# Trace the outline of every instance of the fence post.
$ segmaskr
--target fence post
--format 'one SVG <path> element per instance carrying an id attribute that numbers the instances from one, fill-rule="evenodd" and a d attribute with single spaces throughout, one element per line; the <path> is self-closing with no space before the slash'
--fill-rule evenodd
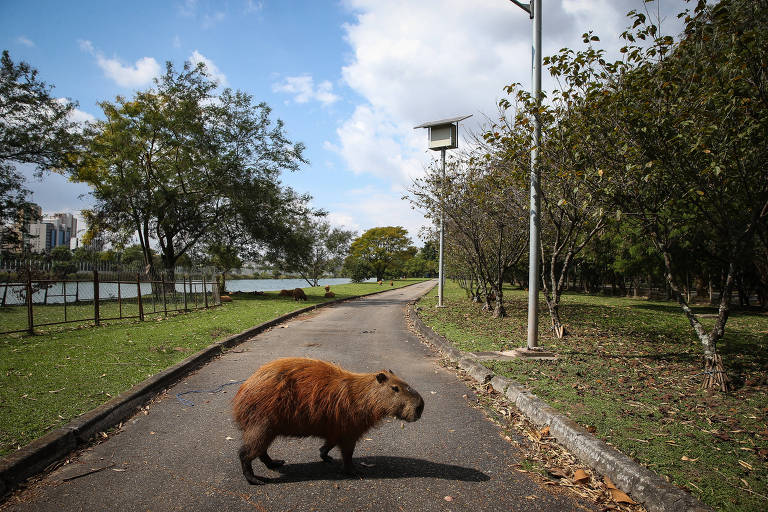
<path id="1" fill-rule="evenodd" d="M 164 274 L 161 275 L 162 296 L 163 304 L 164 316 L 167 317 L 167 312 L 166 291 L 166 287 L 164 278 Z"/>
<path id="2" fill-rule="evenodd" d="M 183 292 L 184 308 L 185 312 L 189 311 L 188 307 L 187 296 L 186 279 L 187 277 L 185 273 L 183 276 Z"/>
<path id="3" fill-rule="evenodd" d="M 94 269 L 93 272 L 93 283 L 94 289 L 93 293 L 94 301 L 94 317 L 95 325 L 100 325 L 99 298 L 99 282 L 98 271 Z"/>
<path id="4" fill-rule="evenodd" d="M 139 317 L 140 321 L 144 321 L 144 317 L 142 297 L 140 277 L 139 273 L 136 274 L 137 284 L 137 297 L 138 303 Z"/>
<path id="5" fill-rule="evenodd" d="M 33 314 L 32 293 L 31 266 L 27 266 L 27 281 L 26 285 L 27 293 L 26 292 L 27 298 L 28 326 L 28 333 L 32 335 L 34 332 Z"/>
<path id="6" fill-rule="evenodd" d="M 204 272 L 202 275 L 203 292 L 205 308 L 208 309 L 207 286 Z"/>
<path id="7" fill-rule="evenodd" d="M 66 323 L 67 319 L 67 309 L 66 292 L 66 288 L 67 282 L 66 278 L 64 278 L 62 284 L 62 292 L 64 308 L 64 320 Z"/>
<path id="8" fill-rule="evenodd" d="M 122 319 L 122 312 L 121 291 L 121 287 L 120 274 L 118 271 L 117 276 L 117 286 L 118 298 L 119 318 Z"/>

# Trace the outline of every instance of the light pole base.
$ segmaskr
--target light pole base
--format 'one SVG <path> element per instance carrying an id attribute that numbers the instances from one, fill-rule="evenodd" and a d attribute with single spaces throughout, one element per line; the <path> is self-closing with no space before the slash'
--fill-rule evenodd
<path id="1" fill-rule="evenodd" d="M 526 347 L 524 348 L 519 348 L 509 351 L 502 352 L 502 354 L 511 356 L 516 358 L 530 360 L 557 360 L 557 355 L 556 353 L 539 348 L 531 349 Z"/>

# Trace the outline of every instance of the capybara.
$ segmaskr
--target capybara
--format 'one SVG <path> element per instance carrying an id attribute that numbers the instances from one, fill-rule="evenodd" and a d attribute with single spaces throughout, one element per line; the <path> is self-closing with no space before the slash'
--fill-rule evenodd
<path id="1" fill-rule="evenodd" d="M 289 290 L 283 289 L 281 289 L 279 293 L 279 296 L 288 296 L 293 297 L 293 292 Z"/>
<path id="2" fill-rule="evenodd" d="M 330 290 L 330 285 L 326 285 L 324 288 L 326 292 L 329 292 Z"/>
<path id="3" fill-rule="evenodd" d="M 325 298 L 333 298 L 335 297 L 335 293 L 330 291 L 327 291 L 324 295 Z"/>
<path id="4" fill-rule="evenodd" d="M 300 288 L 295 288 L 292 293 L 293 297 L 294 297 L 295 301 L 303 300 L 306 301 L 307 297 L 304 291 Z"/>
<path id="5" fill-rule="evenodd" d="M 328 454 L 333 447 L 340 446 L 345 474 L 354 474 L 352 458 L 356 443 L 363 434 L 386 417 L 393 417 L 409 422 L 419 420 L 425 404 L 420 394 L 389 370 L 374 373 L 351 373 L 332 363 L 308 358 L 283 358 L 265 364 L 243 383 L 233 400 L 233 412 L 235 421 L 242 432 L 243 442 L 239 455 L 244 476 L 252 484 L 262 484 L 267 480 L 253 474 L 252 461 L 257 457 L 271 470 L 283 465 L 284 461 L 271 459 L 266 451 L 277 436 L 296 437 L 318 437 L 326 440 L 320 449 L 321 459 L 327 462 L 334 461 Z"/>
<path id="6" fill-rule="evenodd" d="M 220 297 L 220 301 L 223 302 L 232 302 L 232 300 L 231 296 L 227 295 L 221 295 Z"/>

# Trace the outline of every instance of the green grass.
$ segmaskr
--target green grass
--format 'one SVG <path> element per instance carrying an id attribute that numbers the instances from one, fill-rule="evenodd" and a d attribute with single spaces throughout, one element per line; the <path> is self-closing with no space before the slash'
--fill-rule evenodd
<path id="1" fill-rule="evenodd" d="M 720 350 L 736 389 L 728 394 L 700 390 L 702 362 L 700 345 L 680 309 L 675 303 L 567 293 L 563 298 L 561 315 L 570 334 L 560 341 L 551 335 L 547 306 L 540 304 L 540 343 L 558 354 L 557 361 L 493 361 L 484 365 L 525 385 L 537 395 L 631 457 L 693 493 L 715 509 L 730 511 L 763 511 L 768 507 L 768 315 L 757 310 L 739 310 L 732 312 Z M 458 348 L 467 351 L 506 350 L 527 345 L 527 291 L 505 290 L 506 319 L 495 319 L 467 300 L 456 284 L 448 283 L 445 290 L 445 309 L 437 309 L 435 292 L 422 300 L 420 313 L 426 324 L 453 341 Z M 715 313 L 714 308 L 696 307 L 697 313 Z M 705 317 L 706 326 L 715 320 Z"/>
<path id="2" fill-rule="evenodd" d="M 147 317 L 147 321 L 129 320 L 107 322 L 99 327 L 90 326 L 57 325 L 37 329 L 37 335 L 16 334 L 0 336 L 0 455 L 4 455 L 110 399 L 150 376 L 174 364 L 220 339 L 308 305 L 325 302 L 323 287 L 304 288 L 308 299 L 306 303 L 278 296 L 276 291 L 260 296 L 243 293 L 233 294 L 234 302 L 215 308 L 176 315 Z M 336 299 L 375 292 L 391 286 L 381 287 L 375 283 L 333 285 Z M 401 287 L 421 280 L 395 281 L 395 287 Z M 0 310 L 0 320 L 6 313 Z"/>

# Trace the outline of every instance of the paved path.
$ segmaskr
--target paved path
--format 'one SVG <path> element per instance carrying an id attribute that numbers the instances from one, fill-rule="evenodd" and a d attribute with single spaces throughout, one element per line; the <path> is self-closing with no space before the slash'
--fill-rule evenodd
<path id="1" fill-rule="evenodd" d="M 484 510 L 501 511 L 547 510 L 552 511 L 595 509 L 588 503 L 579 503 L 549 487 L 543 487 L 511 468 L 519 459 L 514 446 L 500 437 L 498 428 L 465 402 L 469 391 L 453 372 L 438 365 L 436 355 L 408 331 L 404 319 L 404 306 L 434 284 L 426 283 L 340 304 L 304 315 L 251 339 L 187 377 L 143 413 L 127 421 L 119 433 L 81 453 L 77 459 L 55 471 L 0 508 L 23 511 L 99 511 L 200 511 L 369 510 L 378 511 Z M 229 409 L 237 384 L 217 394 L 186 394 L 195 406 L 183 406 L 174 396 L 181 391 L 213 389 L 225 382 L 243 380 L 264 363 L 283 356 L 305 356 L 333 361 L 352 371 L 370 372 L 389 367 L 421 393 L 427 403 L 421 421 L 406 424 L 394 419 L 369 432 L 357 445 L 354 461 L 365 477 L 348 478 L 341 474 L 338 450 L 330 452 L 338 461 L 332 465 L 319 461 L 319 439 L 277 439 L 269 454 L 287 462 L 278 472 L 268 470 L 258 461 L 254 461 L 255 473 L 271 478 L 270 484 L 250 486 L 242 475 L 237 455 L 241 436 L 232 422 Z M 115 466 L 78 478 L 66 480 L 109 465 Z"/>

